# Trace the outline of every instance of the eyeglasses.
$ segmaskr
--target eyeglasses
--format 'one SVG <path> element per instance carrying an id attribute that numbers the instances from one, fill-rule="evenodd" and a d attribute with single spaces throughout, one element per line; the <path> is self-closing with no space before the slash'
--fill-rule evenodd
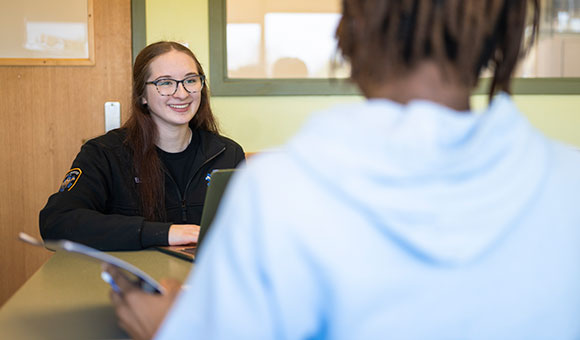
<path id="1" fill-rule="evenodd" d="M 178 87 L 181 82 L 186 92 L 191 93 L 196 93 L 201 91 L 203 87 L 205 80 L 205 75 L 193 75 L 187 77 L 182 80 L 178 80 L 167 78 L 161 79 L 154 81 L 146 82 L 146 84 L 151 84 L 155 86 L 159 94 L 163 96 L 170 96 L 174 95 L 177 91 Z"/>

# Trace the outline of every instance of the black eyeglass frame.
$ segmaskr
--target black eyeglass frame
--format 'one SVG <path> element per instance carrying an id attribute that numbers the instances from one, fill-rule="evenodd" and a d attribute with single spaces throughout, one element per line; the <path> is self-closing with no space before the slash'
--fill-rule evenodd
<path id="1" fill-rule="evenodd" d="M 164 78 L 153 81 L 146 82 L 145 84 L 147 85 L 151 84 L 156 86 L 155 87 L 158 93 L 162 96 L 172 96 L 177 92 L 180 82 L 186 92 L 190 94 L 192 93 L 196 93 L 201 92 L 203 88 L 205 85 L 205 75 L 199 74 L 201 75 L 192 75 L 185 78 L 181 80 L 178 80 L 170 78 Z M 159 89 L 157 84 L 162 81 L 166 81 L 169 80 L 176 82 L 176 85 L 174 90 L 173 93 L 169 94 L 162 94 Z M 189 91 L 185 86 L 184 81 L 192 78 L 196 78 L 196 77 L 200 79 L 201 83 L 201 88 L 197 91 Z"/>

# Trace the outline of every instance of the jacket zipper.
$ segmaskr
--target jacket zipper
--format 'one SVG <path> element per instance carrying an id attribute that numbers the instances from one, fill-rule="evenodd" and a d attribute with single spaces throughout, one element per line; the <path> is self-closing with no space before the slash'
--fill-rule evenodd
<path id="1" fill-rule="evenodd" d="M 182 213 L 182 221 L 186 222 L 187 217 L 186 210 L 186 206 L 185 199 L 183 198 L 178 186 L 176 182 L 169 172 L 165 170 L 165 168 L 164 167 L 163 171 L 175 186 L 178 197 L 181 203 Z"/>
<path id="2" fill-rule="evenodd" d="M 184 195 L 182 195 L 176 182 L 168 172 L 164 170 L 164 171 L 175 185 L 178 196 L 181 202 L 182 216 L 182 222 L 187 222 L 187 210 L 186 199 L 185 195 L 187 194 L 189 187 L 193 179 L 197 174 L 203 167 L 222 153 L 227 149 L 224 147 L 212 156 L 204 161 L 196 170 L 190 178 L 188 182 L 184 191 Z"/>

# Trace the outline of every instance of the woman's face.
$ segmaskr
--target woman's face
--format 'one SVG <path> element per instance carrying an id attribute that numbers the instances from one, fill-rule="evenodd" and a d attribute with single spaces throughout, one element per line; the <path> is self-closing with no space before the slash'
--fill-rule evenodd
<path id="1" fill-rule="evenodd" d="M 201 99 L 201 91 L 190 93 L 185 90 L 182 83 L 178 83 L 177 90 L 173 95 L 162 96 L 158 91 L 155 85 L 151 84 L 146 85 L 143 101 L 148 107 L 154 121 L 158 128 L 163 130 L 167 128 L 182 126 L 187 126 L 189 122 L 195 115 L 200 105 Z M 191 57 L 184 53 L 173 50 L 169 52 L 158 56 L 149 65 L 150 77 L 145 81 L 149 82 L 166 79 L 181 80 L 190 76 L 199 74 L 195 61 Z"/>

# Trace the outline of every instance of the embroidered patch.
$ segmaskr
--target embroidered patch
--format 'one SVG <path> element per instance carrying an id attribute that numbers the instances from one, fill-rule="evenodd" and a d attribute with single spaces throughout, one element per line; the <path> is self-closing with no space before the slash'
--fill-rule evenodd
<path id="1" fill-rule="evenodd" d="M 74 186 L 78 180 L 82 172 L 80 168 L 73 168 L 67 172 L 64 178 L 63 182 L 60 187 L 59 192 L 70 191 Z"/>

